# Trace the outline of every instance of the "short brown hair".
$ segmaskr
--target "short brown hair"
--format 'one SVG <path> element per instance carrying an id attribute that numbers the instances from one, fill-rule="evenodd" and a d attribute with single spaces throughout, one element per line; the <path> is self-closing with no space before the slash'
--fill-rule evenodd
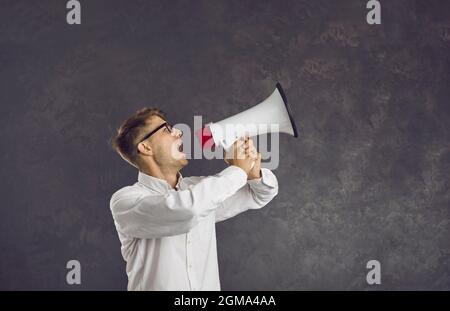
<path id="1" fill-rule="evenodd" d="M 131 116 L 117 129 L 117 133 L 111 140 L 111 144 L 114 150 L 126 161 L 137 168 L 138 168 L 136 161 L 137 157 L 137 150 L 136 143 L 143 129 L 147 124 L 148 119 L 153 116 L 157 116 L 166 121 L 165 113 L 160 109 L 153 107 L 146 107 L 137 111 Z"/>

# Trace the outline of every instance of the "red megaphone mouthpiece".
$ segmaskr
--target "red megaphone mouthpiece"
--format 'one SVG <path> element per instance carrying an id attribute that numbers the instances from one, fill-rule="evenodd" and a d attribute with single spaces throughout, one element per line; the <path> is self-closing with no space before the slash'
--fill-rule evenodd
<path id="1" fill-rule="evenodd" d="M 214 142 L 212 134 L 209 128 L 209 126 L 204 126 L 203 128 L 196 131 L 195 130 L 195 135 L 196 135 L 199 141 L 202 148 L 202 149 L 206 149 L 206 148 L 210 149 L 214 146 Z"/>

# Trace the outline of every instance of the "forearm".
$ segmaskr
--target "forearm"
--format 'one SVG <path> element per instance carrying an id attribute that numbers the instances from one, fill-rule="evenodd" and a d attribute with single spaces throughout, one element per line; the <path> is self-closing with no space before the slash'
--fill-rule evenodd
<path id="1" fill-rule="evenodd" d="M 171 190 L 164 194 L 127 194 L 117 197 L 111 199 L 111 208 L 116 225 L 121 232 L 129 236 L 141 238 L 152 238 L 164 236 L 175 235 L 187 232 L 192 228 L 200 221 L 211 214 L 222 202 L 235 193 L 246 184 L 247 174 L 238 168 L 228 168 L 216 175 L 205 178 L 199 183 L 184 190 L 177 191 Z"/>
<path id="2" fill-rule="evenodd" d="M 269 170 L 265 169 L 261 169 L 261 177 L 257 179 L 248 180 L 246 186 L 242 188 L 232 196 L 225 200 L 221 205 L 221 207 L 216 210 L 216 222 L 222 221 L 232 217 L 250 209 L 258 209 L 263 207 L 269 203 L 278 193 L 278 183 L 275 175 Z"/>

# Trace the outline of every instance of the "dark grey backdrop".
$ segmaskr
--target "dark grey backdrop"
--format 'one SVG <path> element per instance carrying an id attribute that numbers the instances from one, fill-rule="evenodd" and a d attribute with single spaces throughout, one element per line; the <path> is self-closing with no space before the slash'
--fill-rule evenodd
<path id="1" fill-rule="evenodd" d="M 78 290 L 99 289 L 125 290 L 126 284 L 125 266 L 108 204 L 110 196 L 116 189 L 134 182 L 138 173 L 109 149 L 108 138 L 123 119 L 144 105 L 156 105 L 167 111 L 171 120 L 191 124 L 193 115 L 202 115 L 207 122 L 222 119 L 262 100 L 272 91 L 276 81 L 282 82 L 302 133 L 298 141 L 286 135 L 281 138 L 281 164 L 275 172 L 279 179 L 280 194 L 262 211 L 252 211 L 218 225 L 218 247 L 222 285 L 225 290 L 450 289 L 449 185 L 450 159 L 450 1 L 382 0 L 382 25 L 367 26 L 365 0 L 225 1 L 82 1 L 82 25 L 70 26 L 65 23 L 66 1 L 0 1 L 0 88 L 1 196 L 0 289 Z M 196 160 L 183 170 L 184 175 L 212 174 L 225 167 L 221 161 Z M 77 258 L 82 264 L 82 285 L 66 285 L 66 261 Z M 366 285 L 366 261 L 373 259 L 381 261 L 382 285 Z"/>

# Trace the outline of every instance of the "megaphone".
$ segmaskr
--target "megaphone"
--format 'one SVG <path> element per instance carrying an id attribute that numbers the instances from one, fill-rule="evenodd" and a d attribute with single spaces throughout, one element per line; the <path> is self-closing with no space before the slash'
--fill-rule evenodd
<path id="1" fill-rule="evenodd" d="M 275 89 L 271 95 L 262 102 L 242 112 L 215 123 L 210 123 L 195 133 L 203 149 L 215 146 L 222 146 L 226 151 L 230 148 L 236 140 L 247 135 L 250 137 L 273 132 L 285 133 L 298 138 L 298 132 L 285 94 L 280 83 L 277 83 Z"/>

